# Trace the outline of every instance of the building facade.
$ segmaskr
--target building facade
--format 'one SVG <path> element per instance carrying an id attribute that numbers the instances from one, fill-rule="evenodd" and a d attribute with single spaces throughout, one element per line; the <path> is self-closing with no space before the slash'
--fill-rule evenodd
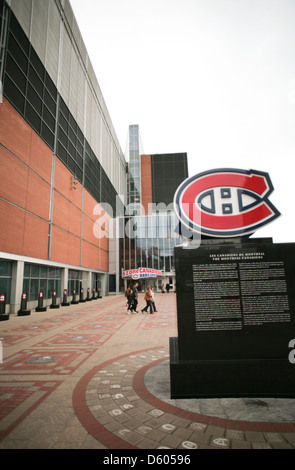
<path id="1" fill-rule="evenodd" d="M 1 179 L 0 190 L 0 297 L 5 296 L 6 313 L 16 313 L 20 309 L 22 294 L 26 295 L 28 309 L 35 309 L 41 294 L 45 306 L 50 306 L 54 295 L 57 303 L 62 303 L 65 293 L 69 302 L 77 295 L 85 298 L 88 291 L 93 295 L 123 292 L 127 284 L 137 274 L 130 272 L 139 268 L 141 286 L 144 290 L 147 281 L 160 290 L 162 284 L 174 286 L 174 247 L 184 241 L 177 233 L 177 220 L 172 207 L 173 196 L 178 186 L 188 175 L 186 154 L 143 155 L 139 125 L 129 126 L 128 153 L 128 164 L 122 151 L 102 94 L 71 7 L 68 0 L 0 0 L 0 151 Z"/>
<path id="2" fill-rule="evenodd" d="M 139 174 L 140 174 L 139 199 L 141 203 L 134 212 L 133 204 L 126 217 L 120 219 L 117 231 L 119 242 L 120 290 L 124 290 L 132 280 L 138 280 L 140 289 L 144 290 L 147 285 L 152 285 L 157 292 L 168 284 L 174 291 L 175 284 L 174 247 L 184 242 L 184 238 L 179 235 L 179 223 L 173 207 L 174 195 L 178 187 L 188 176 L 187 153 L 175 153 L 172 154 L 141 155 L 139 159 L 140 163 Z"/>
<path id="3" fill-rule="evenodd" d="M 188 176 L 188 170 L 187 153 L 169 153 L 167 154 L 141 155 L 141 190 L 142 204 L 145 214 L 149 214 L 156 211 L 166 211 L 167 209 L 173 202 L 175 192 L 178 187 Z"/>
<path id="4" fill-rule="evenodd" d="M 119 200 L 126 205 L 126 161 L 120 146 L 72 10 L 68 0 L 0 0 L 0 159 L 1 169 L 0 202 L 0 292 L 6 295 L 7 313 L 15 313 L 20 307 L 22 293 L 26 291 L 29 307 L 33 308 L 37 305 L 38 295 L 42 290 L 45 303 L 49 305 L 54 291 L 60 301 L 65 288 L 70 301 L 74 289 L 99 289 L 104 294 L 109 292 L 109 253 L 108 220 L 115 216 Z"/>

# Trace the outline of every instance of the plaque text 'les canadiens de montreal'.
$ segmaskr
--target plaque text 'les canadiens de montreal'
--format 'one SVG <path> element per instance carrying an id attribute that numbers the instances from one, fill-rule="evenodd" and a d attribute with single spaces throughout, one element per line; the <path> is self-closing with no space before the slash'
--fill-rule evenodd
<path id="1" fill-rule="evenodd" d="M 211 264 L 203 264 L 193 265 L 193 277 L 196 330 L 201 331 L 224 330 L 222 331 L 241 330 L 248 326 L 256 326 L 274 322 L 287 323 L 291 321 L 290 311 L 285 274 L 284 261 L 263 261 L 265 254 L 261 252 L 257 253 L 217 254 L 210 254 Z"/>

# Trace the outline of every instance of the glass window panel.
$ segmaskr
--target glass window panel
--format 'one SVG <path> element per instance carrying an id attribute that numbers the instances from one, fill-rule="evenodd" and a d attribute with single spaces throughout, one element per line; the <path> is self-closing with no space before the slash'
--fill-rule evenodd
<path id="1" fill-rule="evenodd" d="M 0 276 L 11 276 L 12 270 L 12 262 L 8 261 L 0 261 Z"/>
<path id="2" fill-rule="evenodd" d="M 42 81 L 44 80 L 44 74 L 45 70 L 43 65 L 41 61 L 33 48 L 31 46 L 30 55 L 30 61 L 34 68 L 34 69 L 38 74 Z"/>
<path id="3" fill-rule="evenodd" d="M 26 104 L 25 115 L 26 118 L 34 129 L 40 134 L 41 128 L 41 119 L 39 115 L 38 114 L 29 103 L 27 100 Z"/>
<path id="4" fill-rule="evenodd" d="M 48 281 L 48 297 L 49 299 L 52 298 L 53 291 L 55 290 L 55 280 L 52 279 Z"/>
<path id="5" fill-rule="evenodd" d="M 54 132 L 55 132 L 55 119 L 53 115 L 51 113 L 46 106 L 43 106 L 43 119 L 51 130 Z"/>
<path id="6" fill-rule="evenodd" d="M 57 295 L 57 297 L 60 297 L 61 295 L 61 283 L 59 279 L 56 279 L 55 282 L 55 288 Z"/>
<path id="7" fill-rule="evenodd" d="M 48 128 L 44 122 L 42 123 L 41 136 L 43 139 L 53 151 L 54 148 L 54 135 L 52 131 Z"/>
<path id="8" fill-rule="evenodd" d="M 23 291 L 25 294 L 26 292 L 28 296 L 29 294 L 29 287 L 30 283 L 29 279 L 24 279 L 23 284 Z"/>
<path id="9" fill-rule="evenodd" d="M 23 95 L 19 90 L 14 84 L 7 74 L 5 74 L 4 85 L 4 91 L 6 96 L 11 103 L 15 106 L 18 111 L 22 114 L 24 113 L 25 101 L 25 99 Z"/>
<path id="10" fill-rule="evenodd" d="M 6 304 L 10 303 L 10 297 L 11 283 L 11 279 L 9 278 L 0 278 L 0 294 L 5 294 L 6 298 Z"/>
<path id="11" fill-rule="evenodd" d="M 68 166 L 72 173 L 75 175 L 76 169 L 76 163 L 68 154 Z"/>
<path id="12" fill-rule="evenodd" d="M 60 159 L 66 164 L 67 164 L 67 152 L 64 147 L 60 142 L 58 142 L 57 147 L 57 154 Z"/>
<path id="13" fill-rule="evenodd" d="M 43 83 L 31 65 L 29 67 L 29 80 L 41 98 L 43 98 Z"/>
<path id="14" fill-rule="evenodd" d="M 58 122 L 59 124 L 65 132 L 67 135 L 68 129 L 68 123 L 66 119 L 63 115 L 64 114 L 60 113 L 59 114 Z"/>
<path id="15" fill-rule="evenodd" d="M 19 66 L 24 74 L 27 75 L 28 65 L 28 59 L 27 57 L 17 45 L 17 42 L 14 40 L 12 35 L 11 35 L 9 40 L 12 39 L 13 39 L 15 48 L 13 50 L 12 56 Z M 11 50 L 10 46 L 9 49 L 10 50 Z"/>
<path id="16" fill-rule="evenodd" d="M 26 86 L 27 81 L 25 76 L 14 61 L 8 53 L 6 63 L 6 72 L 21 91 L 24 95 L 25 94 Z"/>
<path id="17" fill-rule="evenodd" d="M 43 298 L 45 299 L 49 298 L 47 296 L 47 281 L 46 279 L 42 279 L 41 278 L 40 283 L 39 291 L 42 291 L 43 293 Z"/>
<path id="18" fill-rule="evenodd" d="M 60 277 L 60 270 L 59 268 L 55 268 L 49 267 L 48 270 L 48 278 L 51 279 L 59 279 Z"/>
<path id="19" fill-rule="evenodd" d="M 32 264 L 31 267 L 31 278 L 39 278 L 39 266 L 37 265 Z"/>
<path id="20" fill-rule="evenodd" d="M 30 276 L 30 264 L 26 263 L 25 262 L 24 269 L 24 276 L 25 278 L 29 278 Z"/>
<path id="21" fill-rule="evenodd" d="M 53 116 L 55 116 L 56 112 L 56 104 L 54 100 L 45 88 L 44 93 L 44 102 L 50 111 Z"/>
<path id="22" fill-rule="evenodd" d="M 48 273 L 48 267 L 46 266 L 40 266 L 40 278 L 42 278 L 47 279 Z"/>
<path id="23" fill-rule="evenodd" d="M 163 240 L 161 239 L 159 239 L 159 260 L 160 270 L 164 270 L 165 268 L 164 248 L 163 244 Z"/>
<path id="24" fill-rule="evenodd" d="M 30 83 L 28 83 L 27 92 L 27 99 L 28 99 L 30 103 L 38 113 L 40 116 L 42 113 L 42 101 L 41 99 L 35 91 L 33 87 L 32 87 Z"/>
<path id="25" fill-rule="evenodd" d="M 33 301 L 38 300 L 39 288 L 39 280 L 37 279 L 31 279 L 30 282 L 29 300 L 29 301 Z"/>

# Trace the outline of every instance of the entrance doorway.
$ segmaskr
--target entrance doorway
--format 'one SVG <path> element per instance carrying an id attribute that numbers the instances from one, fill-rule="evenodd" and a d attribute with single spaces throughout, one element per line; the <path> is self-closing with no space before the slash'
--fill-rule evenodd
<path id="1" fill-rule="evenodd" d="M 142 292 L 145 292 L 148 286 L 154 287 L 153 288 L 154 292 L 157 291 L 157 282 L 156 278 L 145 278 L 147 279 L 142 279 L 140 280 L 141 288 Z"/>

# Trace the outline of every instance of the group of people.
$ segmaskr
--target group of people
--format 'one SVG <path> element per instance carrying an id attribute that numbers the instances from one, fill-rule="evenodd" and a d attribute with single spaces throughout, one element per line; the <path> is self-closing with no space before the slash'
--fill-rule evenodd
<path id="1" fill-rule="evenodd" d="M 135 283 L 132 287 L 128 287 L 125 293 L 125 295 L 127 299 L 127 314 L 136 313 L 140 313 L 137 311 L 138 303 L 138 283 Z M 147 312 L 149 308 L 150 311 L 150 315 L 157 311 L 156 308 L 154 298 L 153 288 L 152 286 L 148 286 L 145 293 L 144 300 L 146 301 L 146 305 L 142 310 L 141 308 L 141 313 Z"/>

